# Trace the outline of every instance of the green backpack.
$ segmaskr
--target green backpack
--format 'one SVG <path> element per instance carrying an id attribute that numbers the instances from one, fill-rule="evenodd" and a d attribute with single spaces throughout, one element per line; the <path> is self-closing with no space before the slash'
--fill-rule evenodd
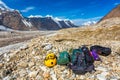
<path id="1" fill-rule="evenodd" d="M 82 50 L 78 49 L 73 49 L 71 56 L 71 62 L 73 63 L 77 62 L 75 61 L 77 57 L 77 54 L 81 54 L 82 52 Z"/>
<path id="2" fill-rule="evenodd" d="M 70 56 L 68 52 L 66 51 L 62 51 L 64 52 L 60 52 L 59 55 L 58 60 L 57 58 L 57 63 L 60 65 L 67 65 L 70 61 Z"/>

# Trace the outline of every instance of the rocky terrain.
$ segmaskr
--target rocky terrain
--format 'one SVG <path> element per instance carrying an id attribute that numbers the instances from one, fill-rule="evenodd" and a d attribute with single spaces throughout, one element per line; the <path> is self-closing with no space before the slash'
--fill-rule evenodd
<path id="1" fill-rule="evenodd" d="M 120 80 L 120 35 L 120 25 L 115 25 L 111 27 L 92 27 L 94 26 L 88 27 L 74 28 L 68 29 L 64 29 L 59 31 L 53 35 L 40 36 L 29 41 L 26 44 L 15 50 L 11 50 L 7 53 L 0 53 L 2 54 L 0 57 L 0 79 L 3 80 Z M 65 66 L 63 66 L 57 65 L 52 68 L 49 68 L 44 65 L 44 59 L 47 53 L 52 52 L 53 52 L 58 56 L 60 51 L 67 50 L 69 51 L 72 48 L 77 48 L 82 45 L 88 45 L 88 47 L 95 45 L 97 45 L 95 44 L 104 46 L 109 47 L 113 50 L 112 51 L 111 55 L 107 56 L 108 57 L 100 56 L 103 62 L 98 62 L 100 61 L 94 63 L 96 71 L 91 73 L 87 73 L 84 75 L 79 75 L 75 74 L 69 69 Z"/>
<path id="2" fill-rule="evenodd" d="M 90 26 L 75 28 L 64 29 L 54 32 L 47 33 L 42 35 L 42 32 L 21 32 L 14 32 L 10 33 L 2 32 L 0 34 L 0 41 L 1 46 L 3 41 L 5 44 L 8 38 L 21 39 L 24 35 L 24 39 L 25 38 L 32 35 L 37 37 L 26 42 L 20 43 L 10 46 L 6 47 L 2 47 L 0 50 L 0 80 L 120 80 L 120 31 L 120 19 L 117 12 L 115 17 L 108 17 L 102 20 L 98 23 L 94 25 Z M 58 57 L 60 52 L 66 49 L 69 53 L 71 49 L 74 49 L 79 47 L 82 45 L 86 45 L 89 47 L 93 45 L 99 45 L 111 48 L 112 52 L 109 56 L 100 56 L 102 60 L 102 62 L 97 61 L 94 63 L 96 71 L 91 73 L 87 73 L 84 75 L 78 75 L 73 73 L 67 66 L 63 66 L 57 65 L 52 68 L 49 68 L 44 65 L 44 59 L 46 55 L 50 52 L 54 52 Z M 26 21 L 30 22 L 28 21 L 35 19 L 27 19 L 27 18 L 22 22 L 26 23 Z M 48 17 L 47 16 L 48 23 L 50 19 L 52 18 Z M 42 20 L 46 20 L 46 18 L 42 18 Z M 32 22 L 36 25 L 38 23 Z M 41 23 L 46 26 L 44 22 Z M 62 23 L 64 22 L 60 21 L 58 22 Z M 118 7 L 117 10 L 120 10 Z M 62 25 L 65 27 L 65 24 Z M 47 24 L 51 25 L 50 23 Z M 27 25 L 29 25 L 28 22 Z M 8 41 L 9 42 L 13 41 L 11 40 L 12 41 Z"/>

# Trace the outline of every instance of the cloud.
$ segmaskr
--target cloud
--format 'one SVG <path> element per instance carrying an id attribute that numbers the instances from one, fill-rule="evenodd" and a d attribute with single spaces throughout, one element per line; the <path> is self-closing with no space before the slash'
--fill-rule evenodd
<path id="1" fill-rule="evenodd" d="M 120 3 L 114 3 L 115 6 L 119 4 L 120 4 Z"/>
<path id="2" fill-rule="evenodd" d="M 88 26 L 92 24 L 96 24 L 98 22 L 96 21 L 88 21 L 82 24 L 83 25 L 87 25 Z"/>
<path id="3" fill-rule="evenodd" d="M 87 23 L 94 23 L 98 21 L 103 17 L 101 16 L 92 18 L 84 19 L 72 19 L 73 23 L 79 26 L 82 25 L 86 24 Z"/>
<path id="4" fill-rule="evenodd" d="M 27 12 L 31 10 L 35 9 L 35 7 L 31 6 L 26 8 L 22 10 L 20 11 L 22 12 Z"/>
<path id="5" fill-rule="evenodd" d="M 6 9 L 9 10 L 14 10 L 10 8 L 1 0 L 0 1 L 0 6 L 1 4 L 0 8 L 4 10 Z"/>

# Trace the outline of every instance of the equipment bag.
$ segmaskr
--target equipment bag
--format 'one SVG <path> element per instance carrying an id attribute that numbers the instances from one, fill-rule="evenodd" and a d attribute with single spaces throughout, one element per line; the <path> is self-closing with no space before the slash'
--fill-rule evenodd
<path id="1" fill-rule="evenodd" d="M 70 56 L 68 52 L 66 51 L 62 51 L 64 52 L 60 52 L 59 55 L 58 60 L 57 58 L 57 63 L 60 65 L 67 65 L 70 61 Z"/>
<path id="2" fill-rule="evenodd" d="M 51 53 L 47 54 L 47 55 L 44 60 L 44 64 L 48 67 L 52 67 L 56 65 L 57 61 L 57 58 L 55 54 L 54 53 Z"/>
<path id="3" fill-rule="evenodd" d="M 99 54 L 103 56 L 107 56 L 111 54 L 111 49 L 107 47 L 103 47 L 98 45 L 95 45 L 90 47 L 90 51 L 94 50 L 93 49 L 97 51 L 97 54 Z"/>
<path id="4" fill-rule="evenodd" d="M 93 60 L 92 56 L 91 57 L 89 53 L 87 53 L 87 51 L 85 50 L 85 48 L 82 47 L 82 48 L 79 49 L 74 49 L 71 56 L 71 64 L 69 64 L 69 68 L 72 69 L 73 72 L 77 74 L 85 74 L 86 72 L 91 72 L 92 70 L 94 70 L 94 65 L 93 65 L 94 60 Z M 88 50 L 88 51 L 90 51 Z M 87 48 L 88 49 L 88 48 Z"/>

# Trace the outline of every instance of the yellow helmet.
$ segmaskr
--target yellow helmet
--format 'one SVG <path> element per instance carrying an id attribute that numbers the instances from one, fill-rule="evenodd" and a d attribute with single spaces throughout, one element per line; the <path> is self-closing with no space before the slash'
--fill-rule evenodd
<path id="1" fill-rule="evenodd" d="M 57 62 L 56 55 L 54 53 L 50 53 L 46 55 L 48 56 L 45 57 L 44 63 L 47 67 L 51 67 L 55 66 Z"/>

